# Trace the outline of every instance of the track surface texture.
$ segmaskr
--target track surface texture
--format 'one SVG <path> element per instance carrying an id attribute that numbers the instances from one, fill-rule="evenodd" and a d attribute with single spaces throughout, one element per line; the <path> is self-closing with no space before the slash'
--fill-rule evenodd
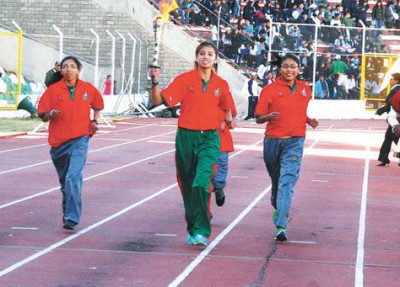
<path id="1" fill-rule="evenodd" d="M 400 286 L 400 246 L 399 242 L 400 202 L 400 167 L 391 154 L 391 167 L 376 167 L 380 145 L 384 138 L 386 123 L 380 120 L 322 120 L 317 130 L 308 129 L 300 177 L 295 190 L 288 228 L 288 242 L 277 244 L 274 240 L 275 227 L 272 222 L 272 208 L 269 202 L 270 182 L 262 157 L 264 125 L 258 125 L 253 121 L 238 121 L 238 128 L 233 131 L 235 150 L 230 156 L 225 205 L 218 208 L 212 195 L 212 233 L 207 247 L 190 246 L 186 242 L 183 202 L 176 181 L 174 152 L 177 123 L 175 119 L 135 119 L 113 122 L 116 128 L 105 128 L 91 140 L 87 164 L 84 170 L 83 203 L 82 220 L 75 231 L 67 231 L 62 228 L 61 194 L 55 169 L 50 159 L 46 135 L 25 135 L 0 139 L 0 286 L 297 286 L 358 286 Z"/>

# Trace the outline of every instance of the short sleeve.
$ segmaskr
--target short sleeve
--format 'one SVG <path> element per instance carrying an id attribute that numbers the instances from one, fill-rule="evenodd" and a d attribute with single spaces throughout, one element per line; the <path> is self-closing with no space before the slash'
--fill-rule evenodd
<path id="1" fill-rule="evenodd" d="M 271 98 L 272 96 L 270 87 L 275 85 L 268 85 L 261 91 L 260 98 L 255 110 L 255 117 L 258 117 L 266 115 L 269 113 L 269 106 L 271 102 Z"/>
<path id="2" fill-rule="evenodd" d="M 222 81 L 221 90 L 221 95 L 219 101 L 219 107 L 223 110 L 231 110 L 231 106 L 232 104 L 231 100 L 232 96 L 230 90 L 229 91 L 229 86 L 225 80 Z"/>
<path id="3" fill-rule="evenodd" d="M 169 107 L 174 107 L 177 103 L 181 102 L 185 94 L 185 79 L 183 75 L 179 75 L 181 76 L 176 77 L 168 86 L 161 91 L 161 95 L 165 104 Z"/>
<path id="4" fill-rule="evenodd" d="M 91 104 L 91 108 L 95 110 L 103 110 L 104 108 L 104 101 L 102 96 L 100 92 L 93 86 L 92 85 L 93 91 L 93 99 Z"/>
<path id="5" fill-rule="evenodd" d="M 50 101 L 52 88 L 47 88 L 44 93 L 41 97 L 39 101 L 38 108 L 38 115 L 49 113 L 51 109 L 51 105 Z"/>

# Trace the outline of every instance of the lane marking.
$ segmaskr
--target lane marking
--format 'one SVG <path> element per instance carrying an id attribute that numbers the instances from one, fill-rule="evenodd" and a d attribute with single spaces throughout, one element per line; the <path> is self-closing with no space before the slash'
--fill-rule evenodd
<path id="1" fill-rule="evenodd" d="M 369 163 L 370 146 L 371 145 L 367 144 L 366 151 L 366 155 L 364 173 L 361 202 L 360 211 L 359 225 L 359 229 L 357 245 L 357 256 L 355 274 L 355 287 L 360 287 L 364 286 L 363 278 L 364 258 L 365 251 L 364 248 L 365 239 L 366 219 L 366 210 L 368 190 Z"/>
<path id="2" fill-rule="evenodd" d="M 231 176 L 231 178 L 248 178 L 248 176 L 233 176 L 235 175 Z"/>
<path id="3" fill-rule="evenodd" d="M 129 144 L 147 140 L 151 138 L 168 135 L 169 134 L 177 132 L 175 131 L 171 131 L 173 132 L 169 132 L 144 138 L 126 142 L 121 143 L 94 150 L 89 150 L 89 154 L 97 152 L 102 151 L 109 149 L 118 147 Z M 21 167 L 4 171 L 0 172 L 0 176 L 1 175 L 13 172 L 18 171 L 29 168 L 35 167 L 41 165 L 47 164 L 53 162 L 50 160 L 42 162 L 39 163 Z"/>
<path id="4" fill-rule="evenodd" d="M 29 263 L 38 258 L 69 242 L 100 226 L 108 222 L 143 204 L 158 196 L 171 189 L 179 185 L 175 183 L 139 201 L 104 219 L 62 240 L 35 254 L 24 259 L 14 264 L 7 268 L 0 271 L 0 277 L 1 277 L 28 263 Z"/>
<path id="5" fill-rule="evenodd" d="M 246 216 L 251 210 L 271 189 L 272 185 L 270 185 L 256 197 L 254 201 L 240 213 L 238 217 L 226 228 L 197 256 L 185 269 L 178 277 L 167 286 L 172 287 L 177 286 L 185 280 L 188 275 L 202 262 L 215 247 L 219 242 L 223 240 L 226 235 Z M 308 154 L 312 148 L 316 145 L 319 140 L 318 139 L 312 144 L 304 151 L 304 155 Z M 254 144 L 255 145 L 264 141 L 262 140 Z M 241 151 L 237 153 L 244 152 Z"/>
<path id="6" fill-rule="evenodd" d="M 91 179 L 117 171 L 134 165 L 145 161 L 151 159 L 170 153 L 175 151 L 175 149 L 168 151 L 151 156 L 125 165 L 103 172 L 84 178 L 83 181 L 91 180 Z M 0 209 L 28 200 L 51 192 L 57 190 L 61 189 L 58 185 L 57 187 L 52 188 L 42 192 L 26 197 L 1 205 L 0 204 Z"/>
<path id="7" fill-rule="evenodd" d="M 44 145 L 48 146 L 48 143 L 44 143 L 46 144 L 41 144 L 28 146 L 24 147 L 17 148 L 6 150 L 0 151 L 0 153 L 13 152 L 25 149 L 28 149 L 37 147 L 46 146 Z"/>
<path id="8" fill-rule="evenodd" d="M 11 227 L 11 229 L 16 230 L 38 230 L 38 228 L 32 227 Z"/>
<path id="9" fill-rule="evenodd" d="M 148 173 L 152 174 L 166 174 L 163 172 L 159 172 L 158 172 L 153 171 Z"/>
<path id="10" fill-rule="evenodd" d="M 48 146 L 48 143 L 43 144 L 34 145 L 23 147 L 12 149 L 0 151 L 0 153 L 4 153 L 17 151 L 20 150 L 33 148 L 43 146 Z M 108 132 L 109 133 L 117 133 L 121 131 L 125 131 L 135 129 L 146 127 L 148 126 L 141 126 L 139 127 L 132 128 L 126 129 L 124 129 L 116 131 Z M 28 136 L 24 136 L 24 138 L 30 137 Z"/>
<path id="11" fill-rule="evenodd" d="M 288 241 L 289 243 L 300 244 L 315 244 L 318 242 L 310 241 Z"/>
<path id="12" fill-rule="evenodd" d="M 312 180 L 312 182 L 322 182 L 326 183 L 330 181 L 326 180 Z"/>
<path id="13" fill-rule="evenodd" d="M 176 234 L 154 234 L 157 236 L 171 237 L 175 237 L 178 235 Z"/>

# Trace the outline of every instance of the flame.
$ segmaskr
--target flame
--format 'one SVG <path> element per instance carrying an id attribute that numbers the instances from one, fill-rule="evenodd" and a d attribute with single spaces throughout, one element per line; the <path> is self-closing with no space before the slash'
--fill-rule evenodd
<path id="1" fill-rule="evenodd" d="M 161 16 L 163 20 L 167 21 L 169 17 L 169 13 L 179 8 L 179 6 L 176 1 L 177 0 L 162 0 L 159 4 L 159 9 L 162 14 L 162 16 Z"/>

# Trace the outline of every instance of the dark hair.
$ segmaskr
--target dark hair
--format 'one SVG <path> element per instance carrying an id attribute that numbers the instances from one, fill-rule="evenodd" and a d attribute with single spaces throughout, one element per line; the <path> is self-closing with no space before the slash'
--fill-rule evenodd
<path id="1" fill-rule="evenodd" d="M 200 50 L 204 47 L 209 47 L 213 48 L 216 56 L 217 58 L 218 53 L 218 49 L 213 43 L 206 41 L 202 42 L 197 46 L 195 53 L 196 58 L 200 52 Z M 198 67 L 198 63 L 199 62 L 195 61 L 195 67 Z"/>
<path id="2" fill-rule="evenodd" d="M 82 65 L 81 63 L 76 57 L 72 56 L 68 56 L 64 58 L 61 62 L 61 69 L 65 61 L 69 60 L 73 60 L 77 66 L 79 71 L 80 69 L 81 71 Z"/>
<path id="3" fill-rule="evenodd" d="M 395 81 L 400 82 L 400 73 L 393 73 L 391 76 Z"/>
<path id="4" fill-rule="evenodd" d="M 281 68 L 282 63 L 288 59 L 291 59 L 295 61 L 298 65 L 300 68 L 300 60 L 295 55 L 291 54 L 287 54 L 282 58 L 280 59 L 279 68 Z"/>

